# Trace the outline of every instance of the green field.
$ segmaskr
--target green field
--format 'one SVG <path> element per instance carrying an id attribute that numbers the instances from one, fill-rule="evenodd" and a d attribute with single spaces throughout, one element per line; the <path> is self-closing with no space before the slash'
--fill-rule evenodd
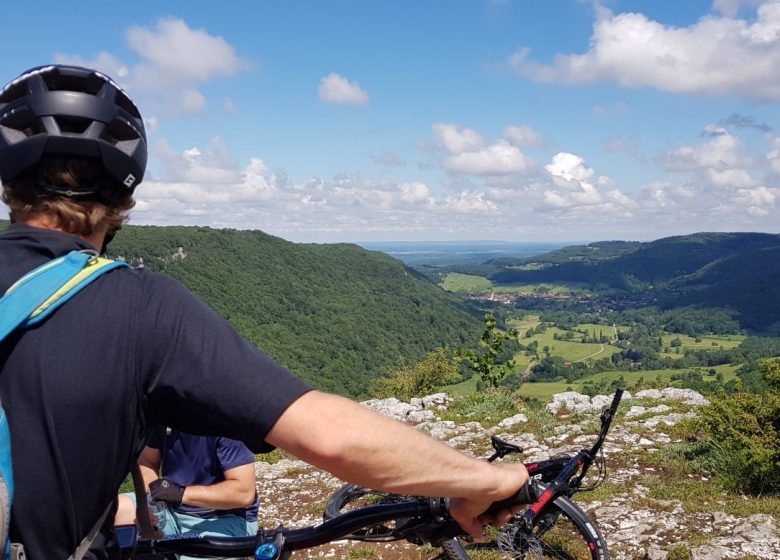
<path id="1" fill-rule="evenodd" d="M 527 382 L 522 385 L 518 392 L 523 397 L 539 399 L 544 402 L 549 402 L 554 394 L 565 391 L 569 388 L 580 393 L 584 384 L 589 381 L 595 383 L 603 381 L 609 382 L 618 379 L 622 376 L 628 386 L 634 385 L 642 378 L 649 382 L 659 379 L 670 386 L 673 385 L 671 378 L 674 373 L 680 373 L 688 370 L 667 370 L 625 371 L 601 372 L 587 376 L 572 383 L 568 383 L 564 381 L 531 383 Z M 725 365 L 712 368 L 723 374 L 725 382 L 735 378 L 737 366 L 731 365 Z M 706 375 L 707 368 L 701 368 L 705 380 L 714 379 Z"/>
<path id="2" fill-rule="evenodd" d="M 462 293 L 482 293 L 490 291 L 492 287 L 492 282 L 486 278 L 480 276 L 457 273 L 449 273 L 444 279 L 440 285 L 446 291 Z"/>
<path id="3" fill-rule="evenodd" d="M 531 312 L 519 319 L 511 319 L 506 323 L 519 332 L 519 341 L 524 347 L 533 341 L 538 341 L 538 355 L 543 358 L 545 345 L 548 347 L 550 355 L 560 357 L 571 363 L 586 360 L 595 360 L 610 356 L 621 349 L 616 346 L 607 344 L 582 343 L 575 341 L 555 340 L 555 334 L 562 335 L 567 332 L 556 327 L 548 327 L 544 333 L 536 334 L 527 339 L 524 335 L 530 328 L 536 328 L 540 323 L 540 316 Z M 630 371 L 611 371 L 592 374 L 570 383 L 564 381 L 546 382 L 524 382 L 518 392 L 520 396 L 548 402 L 554 394 L 570 390 L 581 392 L 586 382 L 594 383 L 607 382 L 623 378 L 627 386 L 634 386 L 641 378 L 650 383 L 659 381 L 666 386 L 673 386 L 672 376 L 689 370 L 664 369 L 664 370 Z M 742 342 L 744 336 L 704 336 L 698 344 L 694 337 L 679 335 L 682 345 L 680 354 L 667 354 L 673 357 L 682 357 L 683 349 L 734 348 Z M 587 330 L 590 336 L 598 336 L 602 333 L 611 338 L 615 332 L 612 325 L 589 323 L 582 323 L 574 327 L 575 331 L 583 332 Z M 443 388 L 443 390 L 452 394 L 462 394 L 476 391 L 477 375 L 470 379 L 461 383 Z M 525 371 L 535 358 L 522 351 L 514 356 L 517 366 L 516 371 Z M 724 383 L 736 378 L 736 369 L 740 366 L 728 365 L 712 367 L 717 372 L 722 372 Z M 714 376 L 707 376 L 708 368 L 693 368 L 702 372 L 705 381 L 714 380 Z M 663 335 L 663 344 L 668 346 L 677 335 Z M 629 330 L 626 325 L 615 325 L 618 332 Z"/>
<path id="4" fill-rule="evenodd" d="M 562 284 L 558 283 L 554 284 L 546 283 L 524 284 L 514 285 L 494 285 L 492 290 L 496 293 L 516 294 L 528 296 L 536 294 L 561 294 L 582 293 L 590 293 L 588 289 L 588 285 L 583 283 L 571 283 Z"/>
<path id="5" fill-rule="evenodd" d="M 539 315 L 529 314 L 524 316 L 520 319 L 510 319 L 506 322 L 510 327 L 515 329 L 519 332 L 521 336 L 530 328 L 535 327 L 539 324 L 540 320 Z"/>
<path id="6" fill-rule="evenodd" d="M 681 358 L 685 350 L 733 349 L 740 345 L 746 336 L 738 335 L 711 335 L 700 337 L 700 342 L 697 342 L 695 337 L 684 335 L 671 334 L 662 336 L 664 350 L 668 348 L 671 352 L 661 352 L 660 355 L 664 357 Z M 672 347 L 672 341 L 679 338 L 681 342 L 681 346 L 677 347 Z M 675 352 L 676 348 L 680 348 L 679 353 Z"/>
<path id="7" fill-rule="evenodd" d="M 590 375 L 571 383 L 563 381 L 547 382 L 525 382 L 518 391 L 519 395 L 526 398 L 534 398 L 544 402 L 550 402 L 554 394 L 570 390 L 581 392 L 586 382 L 598 383 L 602 381 L 610 382 L 623 377 L 627 386 L 633 386 L 642 378 L 649 382 L 660 380 L 668 386 L 674 385 L 671 379 L 673 373 L 680 373 L 688 370 L 670 370 L 623 371 L 602 372 Z M 467 394 L 476 390 L 477 376 L 458 384 L 446 386 L 442 390 L 452 395 Z M 722 373 L 726 382 L 737 377 L 735 371 L 738 366 L 727 365 L 711 368 Z M 707 368 L 701 368 L 705 380 L 715 379 L 706 375 Z"/>
<path id="8" fill-rule="evenodd" d="M 610 344 L 587 343 L 583 343 L 575 341 L 555 340 L 554 336 L 556 333 L 560 336 L 564 334 L 564 331 L 555 327 L 550 327 L 543 333 L 537 334 L 530 338 L 521 337 L 520 342 L 526 346 L 532 341 L 538 341 L 538 345 L 539 353 L 542 354 L 545 347 L 548 347 L 550 355 L 562 357 L 565 361 L 574 363 L 588 359 L 597 360 L 605 357 L 609 357 L 615 352 L 619 352 L 620 349 Z"/>

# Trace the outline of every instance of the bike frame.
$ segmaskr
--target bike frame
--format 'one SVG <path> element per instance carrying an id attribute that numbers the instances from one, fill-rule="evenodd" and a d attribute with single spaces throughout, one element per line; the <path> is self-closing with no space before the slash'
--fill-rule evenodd
<path id="1" fill-rule="evenodd" d="M 260 530 L 255 537 L 174 536 L 154 541 L 136 540 L 136 534 L 125 534 L 119 542 L 130 543 L 124 550 L 131 548 L 129 556 L 159 553 L 174 553 L 222 557 L 239 556 L 250 556 L 265 560 L 284 558 L 290 552 L 326 544 L 364 528 L 381 523 L 401 519 L 412 520 L 403 527 L 398 537 L 415 542 L 435 542 L 464 533 L 449 517 L 447 510 L 447 500 L 440 498 L 418 498 L 398 503 L 374 505 L 348 512 L 315 526 L 293 529 Z M 526 464 L 532 484 L 542 483 L 540 493 L 518 520 L 530 530 L 534 523 L 547 512 L 547 506 L 560 496 L 570 496 L 577 491 L 603 444 L 623 393 L 623 389 L 618 389 L 610 406 L 601 413 L 601 432 L 591 448 L 582 450 L 570 457 L 562 457 Z M 274 542 L 275 555 L 260 556 L 260 548 Z M 489 460 L 523 450 L 515 446 L 507 446 L 508 452 L 497 452 Z M 127 527 L 126 531 L 133 532 L 134 527 Z M 501 501 L 501 507 L 508 505 Z"/>

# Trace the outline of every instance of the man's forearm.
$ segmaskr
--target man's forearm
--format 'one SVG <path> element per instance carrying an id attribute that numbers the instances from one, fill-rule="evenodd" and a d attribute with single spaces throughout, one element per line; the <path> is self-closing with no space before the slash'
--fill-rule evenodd
<path id="1" fill-rule="evenodd" d="M 182 504 L 187 505 L 220 510 L 249 507 L 254 501 L 254 491 L 247 491 L 246 486 L 237 481 L 231 480 L 227 480 L 208 486 L 197 486 L 199 485 L 186 486 L 182 499 Z"/>
<path id="2" fill-rule="evenodd" d="M 152 481 L 157 480 L 159 477 L 157 470 L 143 464 L 139 463 L 140 473 L 141 471 L 142 478 L 145 484 L 145 490 L 148 491 L 149 485 Z"/>
<path id="3" fill-rule="evenodd" d="M 415 429 L 377 414 L 354 402 L 337 396 L 314 391 L 306 394 L 293 404 L 281 417 L 267 438 L 269 442 L 343 479 L 369 487 L 400 493 L 423 495 L 498 500 L 513 483 L 509 481 L 500 482 L 502 469 L 480 460 L 469 457 Z M 505 477 L 519 476 L 515 466 L 505 472 Z"/>

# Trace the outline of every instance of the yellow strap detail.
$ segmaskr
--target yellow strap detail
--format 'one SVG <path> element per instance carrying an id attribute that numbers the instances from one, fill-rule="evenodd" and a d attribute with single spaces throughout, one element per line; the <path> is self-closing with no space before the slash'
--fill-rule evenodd
<path id="1" fill-rule="evenodd" d="M 25 281 L 30 278 L 37 276 L 39 274 L 44 272 L 50 268 L 57 265 L 65 259 L 65 257 L 60 257 L 50 261 L 35 272 L 35 274 L 30 273 L 22 277 L 9 287 L 5 293 L 9 294 Z"/>
<path id="2" fill-rule="evenodd" d="M 44 302 L 29 316 L 33 318 L 42 313 L 79 283 L 100 269 L 114 262 L 114 260 L 102 258 L 94 258 L 78 273 L 66 283 Z"/>

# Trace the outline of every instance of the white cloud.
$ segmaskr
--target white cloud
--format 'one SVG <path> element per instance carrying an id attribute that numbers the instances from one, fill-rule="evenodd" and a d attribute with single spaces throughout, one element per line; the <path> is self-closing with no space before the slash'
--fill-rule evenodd
<path id="1" fill-rule="evenodd" d="M 511 125 L 504 128 L 504 137 L 513 145 L 520 147 L 536 147 L 541 146 L 545 143 L 542 135 L 529 126 L 525 125 Z"/>
<path id="2" fill-rule="evenodd" d="M 484 176 L 517 174 L 525 171 L 533 166 L 533 161 L 522 153 L 520 149 L 506 140 L 500 140 L 492 144 L 487 144 L 481 134 L 470 128 L 465 128 L 449 123 L 437 123 L 432 126 L 434 134 L 439 142 L 449 154 L 444 163 L 444 167 L 450 172 Z M 513 134 L 517 141 L 524 133 L 526 141 L 536 141 L 535 132 L 531 128 L 509 127 L 509 135 Z"/>
<path id="3" fill-rule="evenodd" d="M 550 164 L 546 165 L 545 168 L 548 172 L 556 181 L 558 185 L 569 190 L 576 189 L 583 183 L 588 181 L 594 176 L 595 172 L 592 168 L 585 166 L 583 158 L 574 154 L 563 152 L 559 152 L 553 158 Z"/>
<path id="4" fill-rule="evenodd" d="M 448 197 L 443 201 L 442 206 L 446 210 L 460 213 L 469 214 L 476 213 L 480 214 L 487 213 L 489 214 L 497 211 L 497 207 L 495 203 L 486 199 L 485 193 L 481 192 L 466 192 L 464 191 L 453 197 Z"/>
<path id="5" fill-rule="evenodd" d="M 136 64 L 128 66 L 109 53 L 101 51 L 94 59 L 85 59 L 78 55 L 58 53 L 54 56 L 55 62 L 80 65 L 97 69 L 109 75 L 135 95 L 140 94 L 152 97 L 146 106 L 150 105 L 161 111 L 179 113 L 200 113 L 207 107 L 205 97 L 196 86 L 220 76 L 230 76 L 251 66 L 248 62 L 237 55 L 233 46 L 221 37 L 210 35 L 204 30 L 190 28 L 183 20 L 175 18 L 163 18 L 158 21 L 155 27 L 133 26 L 126 31 L 126 39 L 131 48 L 142 59 Z"/>
<path id="6" fill-rule="evenodd" d="M 772 189 L 762 186 L 742 189 L 738 189 L 738 196 L 734 199 L 739 203 L 752 208 L 766 212 L 775 206 L 780 190 L 776 189 Z"/>
<path id="7" fill-rule="evenodd" d="M 206 82 L 216 76 L 228 76 L 248 67 L 248 63 L 237 56 L 233 47 L 222 37 L 209 35 L 205 30 L 191 29 L 183 20 L 175 18 L 159 19 L 154 29 L 141 26 L 134 26 L 127 30 L 126 35 L 129 46 L 138 53 L 144 61 L 133 69 L 137 87 L 145 89 L 155 89 L 165 84 L 175 85 Z"/>
<path id="8" fill-rule="evenodd" d="M 459 128 L 457 125 L 448 123 L 436 123 L 432 127 L 434 133 L 439 140 L 450 154 L 457 155 L 466 152 L 476 151 L 484 146 L 484 141 L 481 135 L 475 130 L 468 128 Z"/>
<path id="9" fill-rule="evenodd" d="M 403 183 L 399 185 L 400 193 L 400 199 L 404 202 L 413 204 L 420 203 L 428 203 L 432 200 L 430 190 L 426 184 L 422 182 L 416 181 L 415 182 Z"/>
<path id="10" fill-rule="evenodd" d="M 331 103 L 362 105 L 368 104 L 369 96 L 356 82 L 351 82 L 339 74 L 331 73 L 322 78 L 319 84 L 318 89 L 319 98 L 323 101 Z"/>
<path id="11" fill-rule="evenodd" d="M 600 6 L 588 49 L 584 54 L 558 54 L 550 65 L 529 61 L 529 48 L 520 49 L 508 59 L 510 66 L 520 74 L 536 81 L 581 84 L 609 81 L 628 87 L 650 87 L 677 93 L 691 93 L 703 95 L 739 95 L 752 99 L 768 101 L 780 100 L 780 84 L 776 78 L 780 70 L 780 1 L 770 0 L 759 5 L 755 22 L 732 18 L 739 4 L 748 4 L 736 1 L 715 3 L 728 16 L 705 16 L 689 27 L 671 27 L 652 20 L 640 13 L 614 14 Z"/>
<path id="12" fill-rule="evenodd" d="M 714 0 L 713 5 L 713 9 L 714 9 L 729 17 L 735 17 L 743 7 L 754 7 L 759 5 L 765 0 Z"/>
<path id="13" fill-rule="evenodd" d="M 707 126 L 698 141 L 677 148 L 655 161 L 662 164 L 666 175 L 636 191 L 625 190 L 575 152 L 558 152 L 543 166 L 529 168 L 520 173 L 504 174 L 449 173 L 440 183 L 411 178 L 403 181 L 352 174 L 295 181 L 259 157 L 250 158 L 248 164 L 240 164 L 218 136 L 207 144 L 175 149 L 164 140 L 154 142 L 155 171 L 139 189 L 132 223 L 191 224 L 263 230 L 292 240 L 457 239 L 493 237 L 498 230 L 505 239 L 563 239 L 652 238 L 697 231 L 776 230 L 780 211 L 780 177 L 773 169 L 774 159 L 780 158 L 780 138 L 739 127 Z M 491 144 L 482 140 L 469 144 L 464 139 L 483 138 L 453 125 L 440 130 L 456 154 L 445 151 L 445 163 L 462 156 L 474 158 L 501 144 L 517 149 L 504 140 Z M 763 139 L 766 148 L 762 157 L 744 155 L 747 143 L 753 148 Z M 478 149 L 462 151 L 464 145 Z"/>
<path id="14" fill-rule="evenodd" d="M 555 208 L 562 208 L 583 209 L 587 207 L 591 207 L 590 211 L 627 212 L 636 205 L 634 201 L 615 187 L 612 180 L 606 176 L 597 176 L 595 170 L 585 164 L 584 158 L 575 154 L 559 151 L 545 167 L 552 181 L 544 192 L 543 199 L 546 205 Z M 600 207 L 602 210 L 593 210 L 593 207 Z"/>
<path id="15" fill-rule="evenodd" d="M 208 183 L 216 185 L 222 185 L 237 182 L 240 173 L 239 164 L 231 154 L 221 138 L 215 136 L 208 149 L 202 151 L 196 147 L 190 148 L 178 154 L 165 139 L 160 140 L 152 145 L 152 154 L 160 162 L 162 171 L 162 180 L 172 182 Z"/>
<path id="16" fill-rule="evenodd" d="M 767 168 L 767 172 L 771 172 L 772 160 L 771 150 L 764 162 L 742 155 L 743 147 L 740 139 L 723 128 L 711 125 L 704 128 L 704 135 L 710 139 L 700 146 L 687 145 L 675 149 L 661 156 L 660 161 L 667 171 L 682 173 L 692 173 L 702 184 L 718 188 L 749 188 L 759 184 L 753 174 L 764 164 Z"/>
<path id="17" fill-rule="evenodd" d="M 496 175 L 520 173 L 530 168 L 531 162 L 518 148 L 505 141 L 501 141 L 476 151 L 460 153 L 449 157 L 444 166 L 450 171 L 467 174 L 480 175 Z"/>

